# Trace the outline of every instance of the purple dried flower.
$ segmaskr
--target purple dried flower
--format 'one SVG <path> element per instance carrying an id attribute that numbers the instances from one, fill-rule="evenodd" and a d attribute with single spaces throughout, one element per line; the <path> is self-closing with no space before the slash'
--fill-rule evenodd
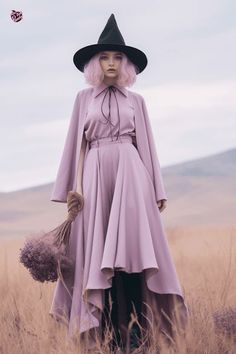
<path id="1" fill-rule="evenodd" d="M 68 203 L 68 214 L 67 218 L 63 223 L 47 233 L 38 234 L 35 238 L 34 236 L 27 239 L 24 246 L 20 251 L 20 262 L 27 268 L 34 279 L 41 282 L 48 281 L 55 282 L 59 277 L 70 295 L 71 295 L 64 281 L 64 277 L 71 277 L 74 273 L 74 261 L 69 254 L 69 244 L 71 228 L 72 223 L 83 206 L 83 196 L 74 191 L 69 191 L 67 199 Z"/>
<path id="2" fill-rule="evenodd" d="M 222 330 L 227 333 L 230 334 L 236 334 L 236 308 L 228 307 L 230 308 L 222 309 L 224 310 L 219 310 L 213 313 L 213 317 L 215 325 L 218 329 Z"/>
<path id="3" fill-rule="evenodd" d="M 55 244 L 55 229 L 48 233 L 44 233 L 35 237 L 31 237 L 26 240 L 23 248 L 20 249 L 20 262 L 28 269 L 34 280 L 42 282 L 47 281 L 55 282 L 59 276 L 59 265 L 63 277 L 70 276 L 73 272 L 74 261 L 67 255 L 66 249 L 66 245 L 63 244 L 59 246 Z"/>

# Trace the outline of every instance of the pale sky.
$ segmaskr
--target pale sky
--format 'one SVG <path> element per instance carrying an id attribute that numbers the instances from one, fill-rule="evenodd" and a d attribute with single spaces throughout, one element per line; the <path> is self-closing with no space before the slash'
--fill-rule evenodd
<path id="1" fill-rule="evenodd" d="M 42 0 L 38 2 L 9 0 L 1 3 L 0 22 L 0 39 L 1 45 L 0 68 L 0 115 L 1 119 L 0 140 L 0 192 L 6 192 L 43 184 L 53 182 L 56 176 L 75 97 L 78 91 L 87 87 L 83 75 L 74 65 L 72 59 L 75 52 L 81 47 L 96 43 L 110 15 L 114 13 L 119 27 L 127 45 L 136 47 L 144 51 L 148 58 L 148 67 L 140 74 L 131 90 L 138 92 L 144 96 L 148 109 L 160 162 L 162 167 L 223 151 L 227 149 L 236 147 L 236 73 L 235 69 L 236 55 L 236 24 L 235 17 L 236 3 L 232 0 L 178 0 L 169 0 L 140 2 L 131 0 L 108 1 L 94 0 L 62 2 Z M 23 20 L 17 23 L 12 21 L 10 15 L 12 10 L 23 11 Z"/>

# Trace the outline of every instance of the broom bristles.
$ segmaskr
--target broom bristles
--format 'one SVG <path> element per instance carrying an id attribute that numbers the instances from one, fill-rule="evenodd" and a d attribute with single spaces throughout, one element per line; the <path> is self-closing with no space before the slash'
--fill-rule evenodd
<path id="1" fill-rule="evenodd" d="M 59 248 L 64 244 L 66 248 L 67 251 L 68 249 L 70 236 L 71 228 L 71 224 L 75 219 L 77 215 L 80 210 L 79 203 L 80 205 L 78 198 L 75 198 L 74 193 L 76 192 L 69 192 L 70 198 L 70 200 L 68 197 L 68 215 L 66 220 L 60 225 L 53 230 L 52 231 L 54 234 L 54 244 Z"/>
<path id="2" fill-rule="evenodd" d="M 59 248 L 64 244 L 66 248 L 67 249 L 69 245 L 70 235 L 71 229 L 71 225 L 72 221 L 68 219 L 63 222 L 63 223 L 53 230 L 54 232 L 54 244 Z"/>

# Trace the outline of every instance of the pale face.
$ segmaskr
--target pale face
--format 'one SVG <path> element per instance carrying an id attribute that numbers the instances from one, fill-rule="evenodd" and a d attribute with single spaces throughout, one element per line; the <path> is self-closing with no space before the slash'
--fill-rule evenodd
<path id="1" fill-rule="evenodd" d="M 100 59 L 99 57 L 100 64 L 104 74 L 104 81 L 110 83 L 114 82 L 117 79 L 122 59 L 122 52 L 110 51 L 105 51 L 100 53 Z M 111 72 L 110 69 L 114 69 Z"/>

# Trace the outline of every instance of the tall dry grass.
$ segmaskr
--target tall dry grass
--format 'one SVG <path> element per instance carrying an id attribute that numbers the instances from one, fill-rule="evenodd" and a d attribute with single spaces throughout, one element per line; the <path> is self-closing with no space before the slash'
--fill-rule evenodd
<path id="1" fill-rule="evenodd" d="M 235 353 L 235 336 L 216 329 L 213 319 L 213 314 L 217 311 L 236 306 L 236 284 L 235 280 L 236 268 L 236 231 L 234 227 L 213 228 L 189 228 L 167 229 L 169 243 L 190 312 L 190 319 L 185 338 L 181 337 L 176 339 L 175 343 L 168 347 L 154 327 L 153 332 L 153 340 L 149 348 L 145 348 L 145 354 L 154 353 L 180 353 L 201 354 L 210 353 L 214 354 Z M 52 294 L 55 283 L 43 284 L 33 281 L 26 270 L 19 262 L 19 250 L 25 239 L 13 239 L 9 240 L 1 240 L 0 288 L 1 300 L 0 345 L 0 353 L 40 354 L 51 353 L 63 354 L 81 353 L 78 337 L 73 343 L 66 340 L 66 327 L 62 324 L 56 322 L 48 313 L 52 299 Z M 104 340 L 100 353 L 110 353 L 105 348 L 108 341 Z"/>

